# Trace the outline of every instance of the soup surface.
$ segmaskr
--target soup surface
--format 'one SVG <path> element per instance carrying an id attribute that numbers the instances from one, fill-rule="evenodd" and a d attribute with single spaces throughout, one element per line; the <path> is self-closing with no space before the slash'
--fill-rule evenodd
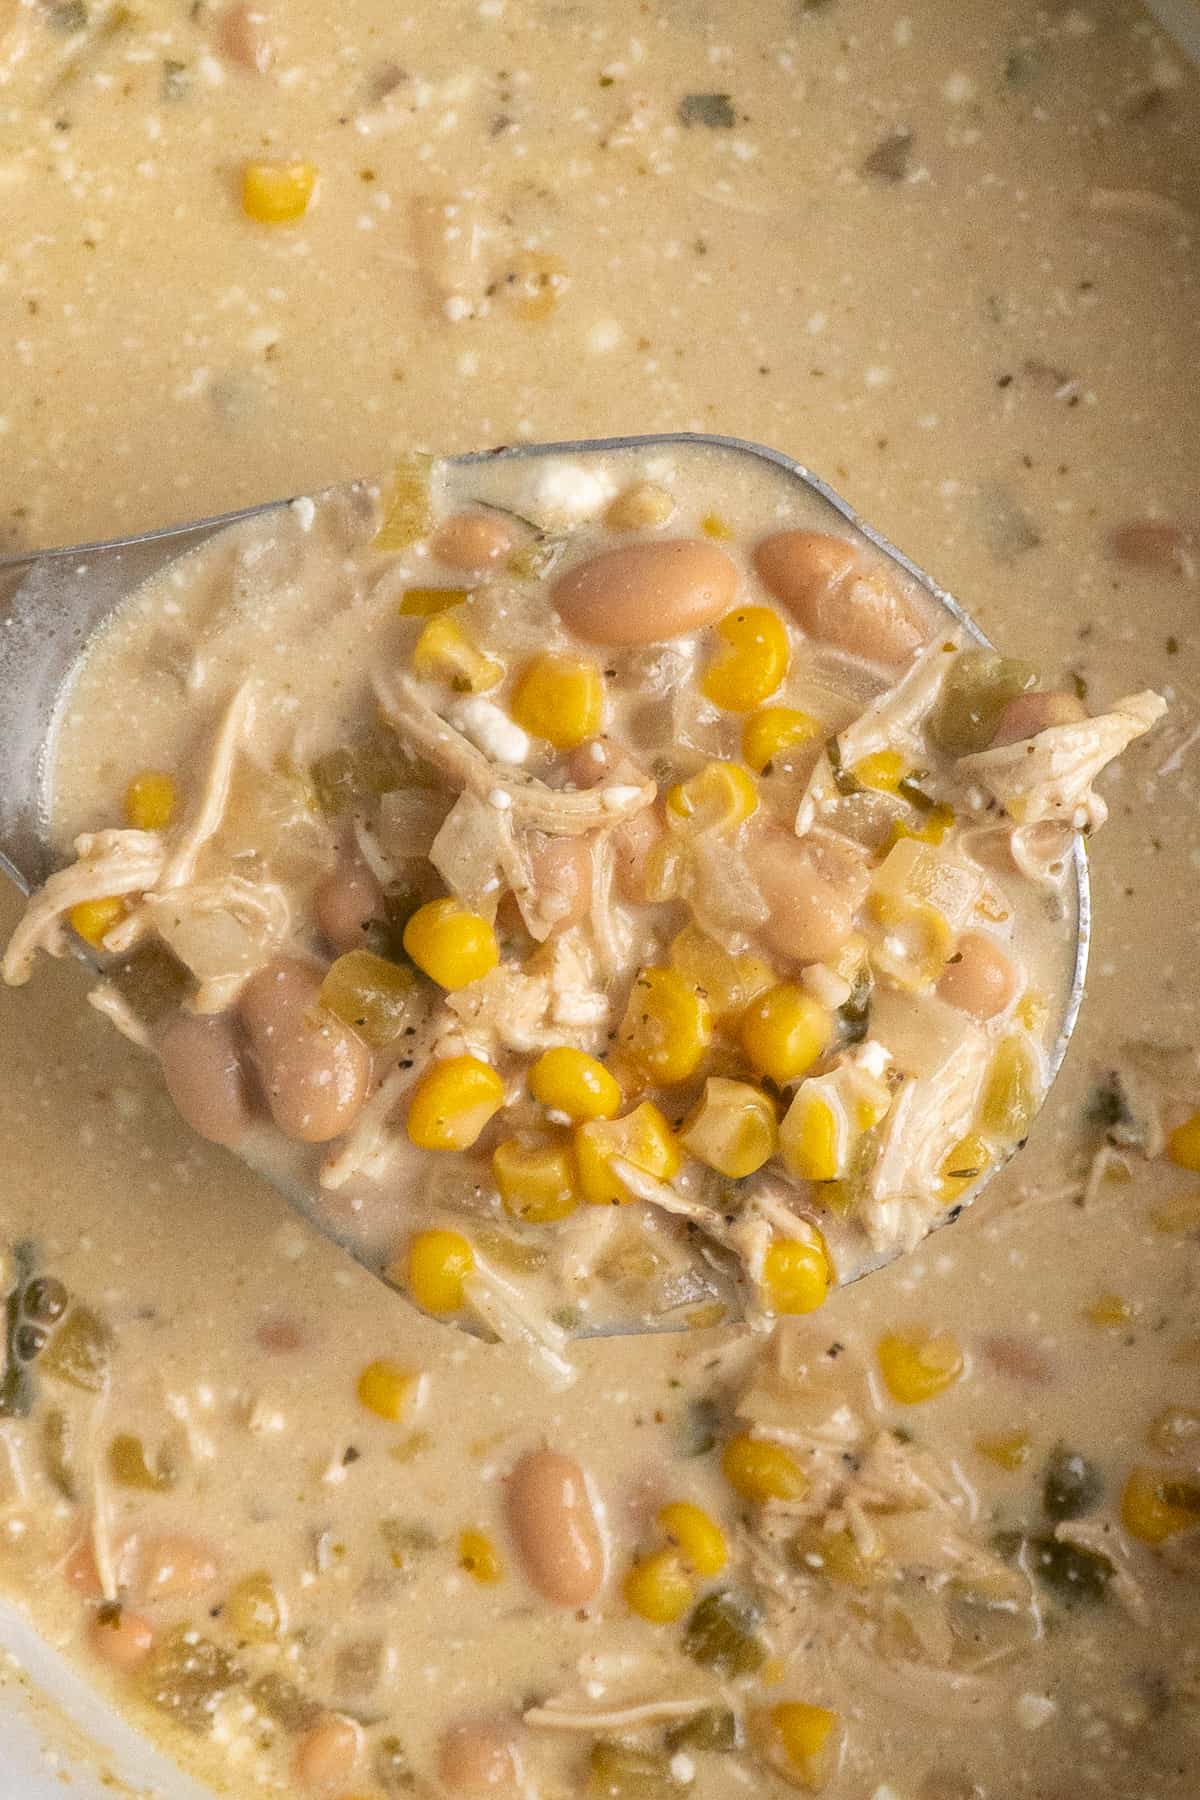
<path id="1" fill-rule="evenodd" d="M 1092 861 L 1098 925 L 1082 1028 L 1028 1147 L 954 1230 L 763 1340 L 739 1326 L 574 1346 L 575 1385 L 553 1392 L 518 1347 L 485 1344 L 424 1318 L 292 1218 L 272 1189 L 180 1125 L 148 1060 L 82 1003 L 85 980 L 68 962 L 5 994 L 6 1367 L 0 1437 L 1 1576 L 46 1632 L 184 1762 L 230 1793 L 702 1796 L 811 1789 L 883 1800 L 1193 1796 L 1200 1735 L 1200 1234 L 1195 882 L 1198 166 L 1196 81 L 1156 26 L 1130 7 L 782 5 L 455 6 L 406 15 L 360 0 L 339 11 L 19 6 L 0 13 L 4 530 L 14 550 L 133 529 L 389 467 L 409 451 L 634 430 L 719 429 L 780 446 L 820 471 L 963 600 L 993 638 L 1097 713 L 1142 687 L 1165 694 L 1170 716 L 1103 780 L 1112 816 Z M 94 736 L 84 707 L 68 723 L 63 838 L 95 825 L 137 770 L 161 766 L 181 720 L 130 707 Z"/>

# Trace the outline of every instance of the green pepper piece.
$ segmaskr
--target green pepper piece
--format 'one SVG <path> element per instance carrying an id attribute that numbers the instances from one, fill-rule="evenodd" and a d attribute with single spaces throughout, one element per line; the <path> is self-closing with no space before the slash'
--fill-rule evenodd
<path id="1" fill-rule="evenodd" d="M 91 1308 L 78 1304 L 71 1309 L 41 1357 L 41 1366 L 46 1374 L 87 1392 L 100 1393 L 105 1389 L 109 1378 L 114 1340 L 110 1327 Z"/>
<path id="2" fill-rule="evenodd" d="M 666 1746 L 671 1753 L 682 1750 L 687 1751 L 713 1753 L 727 1753 L 742 1747 L 743 1736 L 737 1715 L 728 1708 L 713 1706 L 705 1708 L 670 1728 L 665 1735 Z"/>
<path id="3" fill-rule="evenodd" d="M 726 1677 L 748 1674 L 759 1668 L 766 1659 L 766 1649 L 757 1634 L 762 1623 L 761 1609 L 747 1596 L 727 1588 L 705 1596 L 692 1611 L 685 1625 L 682 1648 L 692 1659 Z"/>
<path id="4" fill-rule="evenodd" d="M 1007 702 L 1036 687 L 1037 673 L 1029 664 L 984 650 L 960 651 L 944 681 L 941 695 L 929 726 L 933 740 L 946 754 L 956 757 L 982 751 L 991 744 Z"/>
<path id="5" fill-rule="evenodd" d="M 1104 1487 L 1103 1477 L 1097 1467 L 1081 1455 L 1060 1444 L 1053 1451 L 1048 1461 L 1043 1484 L 1043 1508 L 1048 1518 L 1058 1521 L 1074 1519 L 1094 1509 L 1102 1498 Z"/>

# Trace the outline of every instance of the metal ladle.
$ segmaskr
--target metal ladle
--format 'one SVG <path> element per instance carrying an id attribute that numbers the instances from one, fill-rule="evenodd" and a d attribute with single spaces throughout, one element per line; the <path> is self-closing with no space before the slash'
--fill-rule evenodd
<path id="1" fill-rule="evenodd" d="M 286 499 L 126 538 L 0 559 L 0 869 L 27 895 L 40 885 L 53 868 L 49 829 L 56 725 L 65 696 L 91 639 L 135 588 L 228 527 L 289 507 Z M 863 541 L 920 587 L 960 633 L 981 648 L 991 643 L 951 595 L 867 524 L 822 480 L 784 454 L 743 440 L 707 434 L 674 434 L 506 447 L 447 458 L 444 463 L 464 501 L 488 497 L 471 491 L 472 473 L 478 471 L 483 488 L 488 467 L 547 458 L 609 456 L 624 451 L 710 449 L 763 462 L 804 489 L 829 512 L 831 527 Z M 1064 1058 L 1082 1000 L 1090 931 L 1090 903 L 1086 859 L 1078 837 L 1071 850 L 1067 931 L 1073 931 L 1073 962 L 1056 1040 L 1049 1055 L 1047 1091 Z M 344 1233 L 318 1210 L 314 1195 L 289 1183 L 281 1186 L 287 1200 L 322 1234 L 331 1238 L 377 1276 L 381 1274 L 380 1258 Z M 976 1199 L 995 1171 L 993 1166 L 960 1199 L 952 1217 Z M 863 1261 L 852 1280 L 894 1259 L 895 1252 Z M 80 941 L 79 954 L 94 963 L 94 955 Z M 580 1335 L 597 1335 L 605 1330 L 589 1324 Z"/>

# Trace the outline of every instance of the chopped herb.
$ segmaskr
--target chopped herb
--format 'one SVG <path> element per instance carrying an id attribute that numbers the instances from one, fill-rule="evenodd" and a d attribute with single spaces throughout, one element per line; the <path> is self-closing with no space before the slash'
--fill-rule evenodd
<path id="1" fill-rule="evenodd" d="M 911 153 L 915 139 L 912 130 L 900 129 L 886 135 L 865 158 L 859 168 L 863 175 L 894 183 L 904 180 L 909 172 Z"/>
<path id="2" fill-rule="evenodd" d="M 1048 1518 L 1059 1521 L 1076 1518 L 1094 1509 L 1103 1496 L 1104 1484 L 1100 1471 L 1088 1459 L 1060 1444 L 1051 1453 L 1043 1483 L 1043 1508 Z"/>
<path id="3" fill-rule="evenodd" d="M 765 1661 L 767 1652 L 758 1634 L 762 1621 L 762 1611 L 752 1599 L 729 1588 L 706 1595 L 693 1610 L 685 1625 L 682 1648 L 692 1659 L 723 1677 L 730 1677 L 752 1673 Z"/>
<path id="4" fill-rule="evenodd" d="M 736 123 L 736 116 L 730 95 L 726 93 L 692 93 L 684 96 L 677 109 L 679 119 L 685 128 L 701 126 L 711 129 L 732 129 Z"/>

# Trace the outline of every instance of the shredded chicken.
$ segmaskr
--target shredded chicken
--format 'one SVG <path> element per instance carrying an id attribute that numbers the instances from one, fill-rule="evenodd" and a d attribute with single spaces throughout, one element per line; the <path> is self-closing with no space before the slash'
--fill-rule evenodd
<path id="1" fill-rule="evenodd" d="M 117 986 L 112 981 L 102 980 L 87 993 L 87 1003 L 108 1019 L 118 1032 L 142 1050 L 152 1050 L 154 1046 L 153 1038 L 149 1029 Z"/>
<path id="2" fill-rule="evenodd" d="M 459 789 L 485 801 L 497 791 L 507 794 L 514 825 L 538 829 L 551 835 L 571 835 L 611 827 L 645 809 L 656 797 L 655 783 L 644 780 L 580 790 L 554 790 L 535 777 L 491 760 L 434 710 L 411 678 L 404 676 L 391 686 L 376 676 L 374 686 L 383 715 L 406 744 L 415 749 Z"/>
<path id="3" fill-rule="evenodd" d="M 1020 827 L 1050 820 L 1066 823 L 1075 829 L 1094 830 L 1105 822 L 1108 807 L 1091 788 L 1099 773 L 1135 739 L 1149 731 L 1166 712 L 1166 702 L 1154 692 L 1144 691 L 1117 701 L 1110 712 L 1073 723 L 1050 727 L 1034 737 L 959 758 L 956 767 L 961 779 L 984 789 Z"/>
<path id="4" fill-rule="evenodd" d="M 190 815 L 177 835 L 172 834 L 170 852 L 158 884 L 163 890 L 184 885 L 192 880 L 200 852 L 218 831 L 228 801 L 237 751 L 253 724 L 253 696 L 251 684 L 245 681 L 236 690 L 229 703 L 215 738 L 204 783 Z"/>
<path id="5" fill-rule="evenodd" d="M 579 1372 L 564 1352 L 568 1341 L 567 1334 L 477 1254 L 473 1271 L 463 1284 L 467 1305 L 502 1343 L 521 1345 L 530 1356 L 536 1369 L 554 1390 L 561 1391 L 575 1383 Z"/>
<path id="6" fill-rule="evenodd" d="M 907 751 L 913 763 L 919 763 L 924 752 L 923 728 L 937 702 L 944 679 L 957 658 L 961 646 L 942 635 L 918 652 L 899 680 L 869 703 L 865 711 L 837 737 L 843 765 L 848 770 L 866 757 L 884 749 Z"/>
<path id="7" fill-rule="evenodd" d="M 74 846 L 77 861 L 53 874 L 31 899 L 8 944 L 0 968 L 5 982 L 20 986 L 29 979 L 36 951 L 43 950 L 58 957 L 67 950 L 66 919 L 72 909 L 83 902 L 145 892 L 160 880 L 165 863 L 164 845 L 158 832 L 113 829 L 77 836 Z"/>
<path id="8" fill-rule="evenodd" d="M 199 986 L 189 1003 L 192 1011 L 203 1014 L 225 1011 L 252 974 L 264 966 L 287 937 L 291 921 L 291 908 L 284 888 L 270 880 L 251 881 L 233 874 L 145 895 L 141 908 L 159 936 L 196 978 Z"/>
<path id="9" fill-rule="evenodd" d="M 551 940 L 522 970 L 505 963 L 471 986 L 446 995 L 445 1002 L 450 1017 L 434 1048 L 437 1055 L 470 1053 L 492 1061 L 502 1048 L 526 1053 L 568 1043 L 596 1054 L 604 1045 L 611 1016 L 611 1000 L 595 980 L 594 955 L 580 932 L 570 930 Z"/>
<path id="10" fill-rule="evenodd" d="M 526 1724 L 537 1728 L 574 1733 L 632 1732 L 669 1721 L 689 1718 L 713 1704 L 713 1695 L 665 1697 L 623 1705 L 597 1707 L 561 1698 L 527 1709 L 523 1716 Z"/>

